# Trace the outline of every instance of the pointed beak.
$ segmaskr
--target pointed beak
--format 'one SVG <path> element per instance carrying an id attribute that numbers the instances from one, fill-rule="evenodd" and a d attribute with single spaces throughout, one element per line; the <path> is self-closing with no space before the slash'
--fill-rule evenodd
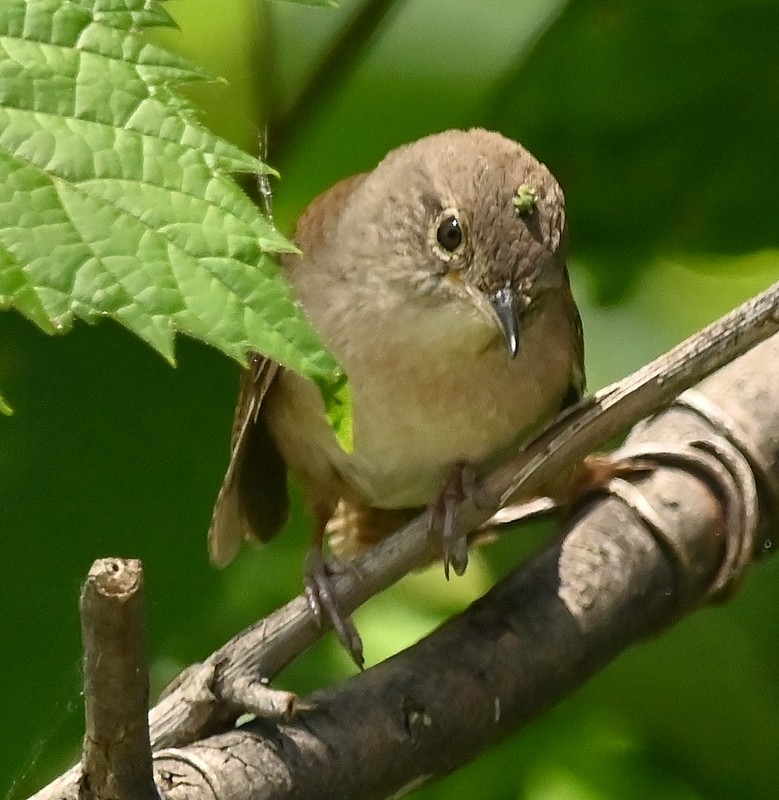
<path id="1" fill-rule="evenodd" d="M 516 291 L 510 286 L 505 286 L 494 293 L 489 298 L 505 337 L 507 349 L 511 359 L 515 358 L 519 350 L 519 328 L 520 302 Z"/>

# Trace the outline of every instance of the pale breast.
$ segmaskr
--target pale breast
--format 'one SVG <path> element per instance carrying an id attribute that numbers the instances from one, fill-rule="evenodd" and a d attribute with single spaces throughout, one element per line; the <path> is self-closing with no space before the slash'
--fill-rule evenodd
<path id="1" fill-rule="evenodd" d="M 483 466 L 500 456 L 557 412 L 571 380 L 573 354 L 566 336 L 555 335 L 552 323 L 540 323 L 525 331 L 519 355 L 512 361 L 500 337 L 491 336 L 485 347 L 484 342 L 450 341 L 448 347 L 422 348 L 414 358 L 408 349 L 399 361 L 389 353 L 374 364 L 372 381 L 353 376 L 355 458 L 359 458 L 372 505 L 388 508 L 424 505 L 433 499 L 454 465 L 461 461 Z"/>
<path id="2" fill-rule="evenodd" d="M 553 304 L 523 329 L 518 356 L 511 360 L 498 329 L 474 318 L 453 320 L 430 309 L 423 319 L 403 320 L 401 310 L 388 325 L 361 339 L 353 338 L 351 346 L 336 354 L 349 375 L 353 405 L 354 451 L 345 454 L 326 422 L 322 400 L 312 382 L 286 371 L 263 411 L 284 459 L 315 494 L 336 500 L 345 493 L 366 505 L 391 509 L 426 505 L 433 499 L 456 464 L 462 462 L 484 467 L 528 436 L 557 412 L 570 384 L 575 356 L 572 337 L 567 335 L 564 313 Z"/>

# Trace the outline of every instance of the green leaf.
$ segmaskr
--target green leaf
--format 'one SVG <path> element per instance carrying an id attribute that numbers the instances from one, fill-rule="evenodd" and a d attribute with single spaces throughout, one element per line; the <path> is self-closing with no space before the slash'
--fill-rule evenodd
<path id="1" fill-rule="evenodd" d="M 339 444 L 346 453 L 353 453 L 353 428 L 351 395 L 349 383 L 344 379 L 333 390 L 326 392 L 324 396 L 327 416 Z"/>
<path id="2" fill-rule="evenodd" d="M 5 0 L 0 22 L 0 306 L 16 308 L 46 332 L 66 332 L 77 317 L 90 322 L 106 316 L 116 319 L 173 362 L 175 331 L 180 331 L 207 342 L 242 362 L 248 350 L 257 350 L 327 385 L 337 376 L 337 366 L 318 341 L 268 254 L 295 250 L 258 211 L 230 176 L 231 172 L 270 173 L 268 166 L 208 132 L 197 120 L 192 107 L 171 86 L 210 77 L 203 69 L 142 39 L 142 28 L 172 23 L 156 0 Z"/>

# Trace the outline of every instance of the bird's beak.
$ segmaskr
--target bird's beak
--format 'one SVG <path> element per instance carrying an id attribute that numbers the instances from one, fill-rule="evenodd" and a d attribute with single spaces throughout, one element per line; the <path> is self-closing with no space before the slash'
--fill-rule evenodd
<path id="1" fill-rule="evenodd" d="M 507 349 L 511 359 L 515 358 L 519 350 L 519 327 L 520 305 L 519 298 L 515 289 L 510 286 L 504 286 L 489 297 L 505 337 Z"/>

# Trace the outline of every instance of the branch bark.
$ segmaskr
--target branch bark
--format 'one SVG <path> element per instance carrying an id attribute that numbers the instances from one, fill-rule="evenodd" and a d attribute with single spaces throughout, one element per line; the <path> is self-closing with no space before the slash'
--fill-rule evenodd
<path id="1" fill-rule="evenodd" d="M 257 721 L 190 746 L 156 753 L 157 778 L 169 799 L 276 800 L 292 797 L 348 800 L 393 797 L 467 762 L 493 741 L 517 729 L 567 695 L 631 643 L 657 632 L 718 594 L 735 587 L 743 572 L 735 567 L 770 549 L 767 531 L 777 529 L 773 494 L 779 484 L 779 372 L 765 366 L 779 364 L 779 336 L 774 337 L 699 387 L 696 394 L 635 429 L 624 450 L 666 454 L 669 463 L 636 482 L 646 509 L 615 496 L 594 503 L 553 543 L 456 618 L 413 647 L 337 687 L 314 694 L 291 722 Z M 713 423 L 700 413 L 707 403 L 715 410 Z"/>
<path id="2" fill-rule="evenodd" d="M 79 797 L 84 800 L 159 800 L 153 780 L 151 751 L 146 711 L 149 700 L 148 672 L 146 660 L 143 611 L 143 576 L 141 563 L 137 560 L 101 559 L 93 564 L 82 589 L 80 604 L 84 653 L 84 684 L 86 729 L 82 759 L 83 771 L 79 784 Z"/>

